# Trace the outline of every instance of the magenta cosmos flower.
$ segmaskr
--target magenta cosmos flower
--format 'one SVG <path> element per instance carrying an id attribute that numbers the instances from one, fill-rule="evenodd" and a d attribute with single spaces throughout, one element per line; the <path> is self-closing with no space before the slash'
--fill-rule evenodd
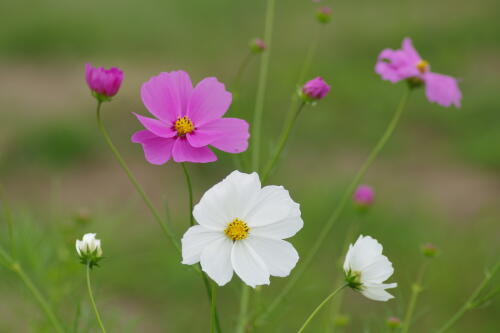
<path id="1" fill-rule="evenodd" d="M 222 118 L 230 106 L 232 98 L 230 93 L 225 90 L 225 86 L 213 77 L 205 78 L 193 87 L 189 76 L 185 71 L 163 72 L 142 85 L 141 96 L 144 104 L 148 110 L 156 119 L 134 114 L 146 129 L 136 132 L 132 137 L 132 142 L 142 144 L 147 162 L 158 165 L 165 164 L 171 157 L 176 162 L 186 162 L 205 163 L 217 160 L 216 154 L 208 147 L 210 145 L 220 150 L 230 153 L 239 153 L 244 151 L 248 148 L 249 126 L 246 121 L 234 118 Z"/>
<path id="2" fill-rule="evenodd" d="M 301 94 L 304 100 L 310 102 L 322 99 L 327 95 L 330 90 L 330 86 L 320 77 L 317 77 L 305 83 L 302 89 Z"/>
<path id="3" fill-rule="evenodd" d="M 453 105 L 460 108 L 462 95 L 455 78 L 445 75 L 431 72 L 429 63 L 421 58 L 413 46 L 411 38 L 404 38 L 402 45 L 402 49 L 398 50 L 386 49 L 381 52 L 376 65 L 375 70 L 383 79 L 394 83 L 408 79 L 414 84 L 425 84 L 426 96 L 430 102 L 434 102 L 445 107 Z"/>
<path id="4" fill-rule="evenodd" d="M 112 97 L 117 94 L 123 80 L 124 74 L 119 68 L 113 67 L 106 69 L 102 67 L 98 68 L 92 67 L 88 62 L 85 66 L 86 76 L 86 81 L 94 96 L 101 101 L 108 100 Z"/>
<path id="5" fill-rule="evenodd" d="M 353 196 L 353 200 L 354 202 L 357 206 L 366 207 L 371 206 L 374 200 L 375 194 L 373 188 L 367 185 L 360 185 L 355 191 Z"/>

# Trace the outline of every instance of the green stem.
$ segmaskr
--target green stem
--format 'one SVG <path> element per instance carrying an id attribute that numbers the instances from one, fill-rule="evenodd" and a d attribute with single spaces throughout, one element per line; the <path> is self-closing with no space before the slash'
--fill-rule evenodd
<path id="1" fill-rule="evenodd" d="M 270 56 L 272 48 L 271 46 L 275 4 L 275 0 L 267 0 L 264 40 L 267 46 L 267 50 L 263 53 L 259 73 L 259 78 L 258 85 L 255 108 L 253 124 L 253 131 L 252 135 L 253 139 L 252 160 L 252 169 L 257 172 L 259 168 L 261 137 L 261 130 L 265 96 Z"/>
<path id="2" fill-rule="evenodd" d="M 300 85 L 305 82 L 304 81 L 308 73 L 318 47 L 325 24 L 320 24 L 318 33 L 315 34 L 315 38 L 312 41 L 308 48 L 304 62 L 302 66 L 301 71 L 298 78 L 298 85 Z"/>
<path id="3" fill-rule="evenodd" d="M 233 82 L 232 86 L 233 90 L 233 94 L 235 94 L 239 99 L 239 94 L 241 82 L 243 75 L 243 74 L 253 58 L 254 55 L 250 50 L 239 65 L 238 70 Z"/>
<path id="4" fill-rule="evenodd" d="M 262 174 L 261 178 L 261 182 L 264 183 L 270 173 L 276 165 L 279 160 L 282 153 L 285 147 L 291 132 L 301 112 L 306 103 L 301 103 L 293 116 L 289 118 L 281 133 L 278 143 L 277 147 L 273 156 L 266 166 Z"/>
<path id="5" fill-rule="evenodd" d="M 172 243 L 178 252 L 181 253 L 180 246 L 175 236 L 168 226 L 164 221 L 143 189 L 129 168 L 119 152 L 113 143 L 102 121 L 100 112 L 101 108 L 102 102 L 98 101 L 97 108 L 97 120 L 98 126 L 107 144 L 118 162 L 127 175 L 128 177 L 143 200 L 160 226 L 162 230 L 165 235 Z"/>
<path id="6" fill-rule="evenodd" d="M 300 266 L 296 269 L 294 274 L 289 280 L 280 294 L 274 300 L 268 308 L 260 317 L 257 324 L 262 324 L 284 299 L 287 294 L 291 291 L 296 283 L 309 266 L 334 225 L 340 216 L 344 208 L 351 197 L 353 192 L 365 174 L 368 169 L 392 135 L 407 104 L 410 93 L 410 87 L 403 95 L 399 104 L 394 114 L 385 131 L 357 173 L 344 193 L 337 207 L 324 225 L 320 233 L 310 251 Z"/>
<path id="7" fill-rule="evenodd" d="M 416 282 L 412 286 L 412 291 L 409 302 L 406 314 L 404 319 L 402 328 L 401 333 L 407 333 L 411 325 L 411 321 L 416 307 L 417 300 L 419 295 L 423 290 L 422 283 L 423 277 L 428 265 L 427 259 L 422 265 L 418 274 Z"/>
<path id="8" fill-rule="evenodd" d="M 65 332 L 61 324 L 55 315 L 52 309 L 48 303 L 47 303 L 46 299 L 36 287 L 29 277 L 22 268 L 19 263 L 15 262 L 7 253 L 4 249 L 0 247 L 0 257 L 6 265 L 6 267 L 16 273 L 26 286 L 29 290 L 39 305 L 54 328 L 56 332 L 61 333 Z"/>
<path id="9" fill-rule="evenodd" d="M 458 311 L 452 316 L 448 322 L 444 324 L 442 328 L 437 331 L 437 333 L 441 333 L 445 332 L 455 325 L 458 320 L 469 310 L 474 309 L 477 305 L 475 302 L 478 297 L 487 286 L 491 280 L 493 278 L 500 268 L 500 261 L 498 261 L 490 272 L 487 273 L 486 276 L 480 284 L 468 299 Z"/>
<path id="10" fill-rule="evenodd" d="M 244 333 L 247 324 L 248 316 L 248 311 L 250 295 L 250 289 L 246 284 L 242 282 L 241 296 L 240 303 L 240 309 L 238 323 L 236 331 L 236 333 Z"/>
<path id="11" fill-rule="evenodd" d="M 210 304 L 212 304 L 212 296 L 213 298 L 212 292 L 213 286 L 210 286 L 210 282 L 208 278 L 205 273 L 201 270 L 201 267 L 199 263 L 199 271 L 201 275 L 207 294 Z M 222 331 L 216 305 L 215 303 L 215 310 L 214 308 L 215 314 L 215 323 L 218 333 L 222 333 Z"/>
<path id="12" fill-rule="evenodd" d="M 217 313 L 216 304 L 217 300 L 216 297 L 216 293 L 217 287 L 214 285 L 212 285 L 211 290 L 211 327 L 210 331 L 211 333 L 215 333 L 216 332 L 217 322 Z"/>
<path id="13" fill-rule="evenodd" d="M 299 333 L 303 332 L 308 325 L 315 316 L 322 308 L 325 304 L 326 304 L 339 292 L 347 286 L 347 284 L 343 284 L 343 285 L 336 289 L 321 302 L 309 316 L 301 327 L 298 331 L 298 333 Z"/>
<path id="14" fill-rule="evenodd" d="M 96 305 L 91 286 L 90 277 L 90 272 L 91 268 L 90 267 L 90 263 L 86 265 L 86 279 L 88 292 L 92 307 L 96 316 L 97 321 L 102 332 L 106 333 L 106 331 L 103 324 L 98 310 Z"/>
<path id="15" fill-rule="evenodd" d="M 7 223 L 9 242 L 11 253 L 14 257 L 14 249 L 15 251 L 14 245 L 13 226 L 13 222 L 12 211 L 3 186 L 0 182 L 0 200 L 2 200 L 3 205 L 4 217 Z"/>
<path id="16" fill-rule="evenodd" d="M 185 177 L 188 190 L 189 198 L 189 210 L 190 222 L 190 226 L 194 226 L 193 206 L 193 195 L 192 184 L 190 176 L 187 168 L 185 163 L 181 163 L 181 164 Z"/>

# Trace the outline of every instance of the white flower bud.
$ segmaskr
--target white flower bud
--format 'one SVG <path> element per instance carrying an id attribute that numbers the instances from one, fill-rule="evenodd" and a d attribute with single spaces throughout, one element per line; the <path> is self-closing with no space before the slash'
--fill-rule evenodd
<path id="1" fill-rule="evenodd" d="M 103 252 L 101 246 L 101 241 L 95 238 L 96 234 L 94 233 L 88 233 L 83 236 L 82 240 L 76 240 L 76 248 L 77 252 L 80 257 L 83 264 L 90 264 L 90 266 L 98 265 L 96 264 L 102 257 Z"/>

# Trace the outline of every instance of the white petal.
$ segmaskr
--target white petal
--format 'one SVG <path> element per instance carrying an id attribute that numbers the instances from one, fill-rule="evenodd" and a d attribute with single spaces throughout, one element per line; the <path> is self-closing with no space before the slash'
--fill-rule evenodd
<path id="1" fill-rule="evenodd" d="M 390 299 L 394 298 L 394 296 L 388 293 L 385 289 L 388 289 L 397 287 L 397 283 L 393 283 L 389 284 L 369 284 L 363 285 L 363 289 L 364 288 L 361 292 L 364 296 L 370 299 L 377 301 L 386 301 Z"/>
<path id="2" fill-rule="evenodd" d="M 243 219 L 247 222 L 250 227 L 255 227 L 270 224 L 287 218 L 292 212 L 296 210 L 296 203 L 291 198 L 288 191 L 281 186 L 267 186 L 261 189 L 258 199 L 255 202 L 253 207 Z"/>
<path id="3" fill-rule="evenodd" d="M 380 255 L 369 265 L 363 268 L 361 275 L 361 282 L 364 283 L 370 282 L 375 283 L 381 283 L 389 278 L 393 274 L 394 270 L 391 263 L 386 256 Z"/>
<path id="4" fill-rule="evenodd" d="M 92 242 L 95 238 L 96 234 L 94 233 L 88 233 L 84 235 L 82 239 L 83 242 L 86 243 Z"/>
<path id="5" fill-rule="evenodd" d="M 216 240 L 204 249 L 200 257 L 200 260 L 203 271 L 220 286 L 227 284 L 231 280 L 233 273 L 233 269 L 231 261 L 231 255 L 233 243 L 229 238 L 225 236 Z"/>
<path id="6" fill-rule="evenodd" d="M 203 226 L 197 225 L 189 228 L 184 235 L 181 241 L 182 245 L 182 255 L 183 259 L 181 263 L 189 265 L 196 263 L 200 261 L 200 256 L 203 250 L 209 245 L 215 241 L 221 238 L 228 238 L 221 232 L 208 229 Z"/>
<path id="7" fill-rule="evenodd" d="M 265 264 L 269 273 L 273 276 L 285 277 L 289 275 L 291 271 L 295 266 L 299 259 L 299 255 L 293 246 L 289 242 L 281 240 L 253 236 L 248 238 L 247 243 L 262 260 Z"/>
<path id="8" fill-rule="evenodd" d="M 363 269 L 373 263 L 382 253 L 383 248 L 381 244 L 370 236 L 366 236 L 360 235 L 358 239 L 349 251 L 349 265 L 352 270 L 362 272 Z"/>
<path id="9" fill-rule="evenodd" d="M 347 252 L 343 267 L 344 271 L 347 273 L 352 269 L 351 266 L 351 259 L 353 251 L 353 249 L 352 251 L 353 246 L 351 243 L 349 246 L 348 252 Z"/>
<path id="10" fill-rule="evenodd" d="M 270 274 L 267 269 L 265 264 L 253 250 L 246 244 L 248 240 L 244 239 L 234 243 L 231 255 L 231 259 L 234 270 L 239 277 L 248 285 L 254 288 L 258 285 L 270 284 L 270 279 L 269 281 Z"/>
<path id="11" fill-rule="evenodd" d="M 285 239 L 291 237 L 297 233 L 302 228 L 304 223 L 301 217 L 300 209 L 297 203 L 294 208 L 290 212 L 289 216 L 284 219 L 275 222 L 270 224 L 259 226 L 255 226 L 250 229 L 250 234 L 252 235 L 265 237 L 269 238 L 280 239 Z"/>
<path id="12" fill-rule="evenodd" d="M 80 249 L 82 245 L 82 241 L 80 240 L 76 240 L 76 249 L 79 256 L 81 256 L 81 251 Z"/>
<path id="13" fill-rule="evenodd" d="M 222 181 L 215 185 L 205 193 L 198 204 L 194 207 L 193 214 L 198 223 L 214 230 L 223 230 L 233 219 L 238 218 L 242 219 L 248 210 L 253 206 L 252 202 L 256 199 L 260 192 L 261 184 L 257 173 L 247 174 L 238 171 L 234 171 Z"/>

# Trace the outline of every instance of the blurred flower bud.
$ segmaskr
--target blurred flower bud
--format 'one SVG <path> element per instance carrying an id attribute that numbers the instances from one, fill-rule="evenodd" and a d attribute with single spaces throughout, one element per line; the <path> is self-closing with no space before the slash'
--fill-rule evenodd
<path id="1" fill-rule="evenodd" d="M 101 102 L 111 100 L 111 96 L 112 97 L 117 94 L 118 90 L 119 90 L 124 77 L 123 72 L 119 69 L 115 67 L 111 67 L 110 69 L 106 69 L 102 67 L 98 68 L 93 67 L 89 64 L 85 64 L 86 76 L 86 80 L 89 87 L 92 92 L 92 95 Z"/>
<path id="2" fill-rule="evenodd" d="M 330 86 L 320 77 L 317 77 L 307 82 L 306 82 L 300 91 L 300 95 L 304 102 L 311 103 L 324 98 L 330 90 Z"/>
<path id="3" fill-rule="evenodd" d="M 433 244 L 429 243 L 425 244 L 424 244 L 421 249 L 423 255 L 429 258 L 433 258 L 437 255 L 438 251 L 438 250 Z"/>
<path id="4" fill-rule="evenodd" d="M 325 24 L 329 22 L 330 22 L 331 18 L 332 11 L 331 8 L 325 6 L 320 8 L 319 8 L 317 12 L 316 13 L 316 17 L 319 22 Z"/>
<path id="5" fill-rule="evenodd" d="M 84 225 L 90 223 L 91 219 L 91 215 L 88 209 L 82 208 L 77 211 L 74 217 L 74 219 L 75 223 Z"/>
<path id="6" fill-rule="evenodd" d="M 339 314 L 334 318 L 333 322 L 335 327 L 344 327 L 348 326 L 350 322 L 350 319 L 347 315 Z"/>
<path id="7" fill-rule="evenodd" d="M 263 40 L 259 38 L 254 38 L 256 39 L 251 40 L 249 44 L 249 46 L 252 52 L 256 54 L 262 53 L 267 47 L 267 46 Z"/>
<path id="8" fill-rule="evenodd" d="M 396 317 L 391 317 L 387 319 L 386 322 L 387 327 L 391 328 L 392 329 L 396 329 L 401 327 L 402 323 L 400 319 Z"/>
<path id="9" fill-rule="evenodd" d="M 367 185 L 360 185 L 355 191 L 353 196 L 353 200 L 356 207 L 359 209 L 364 211 L 372 205 L 375 197 L 375 193 L 372 187 L 371 187 Z"/>
<path id="10" fill-rule="evenodd" d="M 98 265 L 98 263 L 102 258 L 103 253 L 101 247 L 101 241 L 95 238 L 96 234 L 92 233 L 88 233 L 83 236 L 82 240 L 76 240 L 76 248 L 77 252 L 81 259 L 81 263 L 87 265 L 91 267 Z"/>

